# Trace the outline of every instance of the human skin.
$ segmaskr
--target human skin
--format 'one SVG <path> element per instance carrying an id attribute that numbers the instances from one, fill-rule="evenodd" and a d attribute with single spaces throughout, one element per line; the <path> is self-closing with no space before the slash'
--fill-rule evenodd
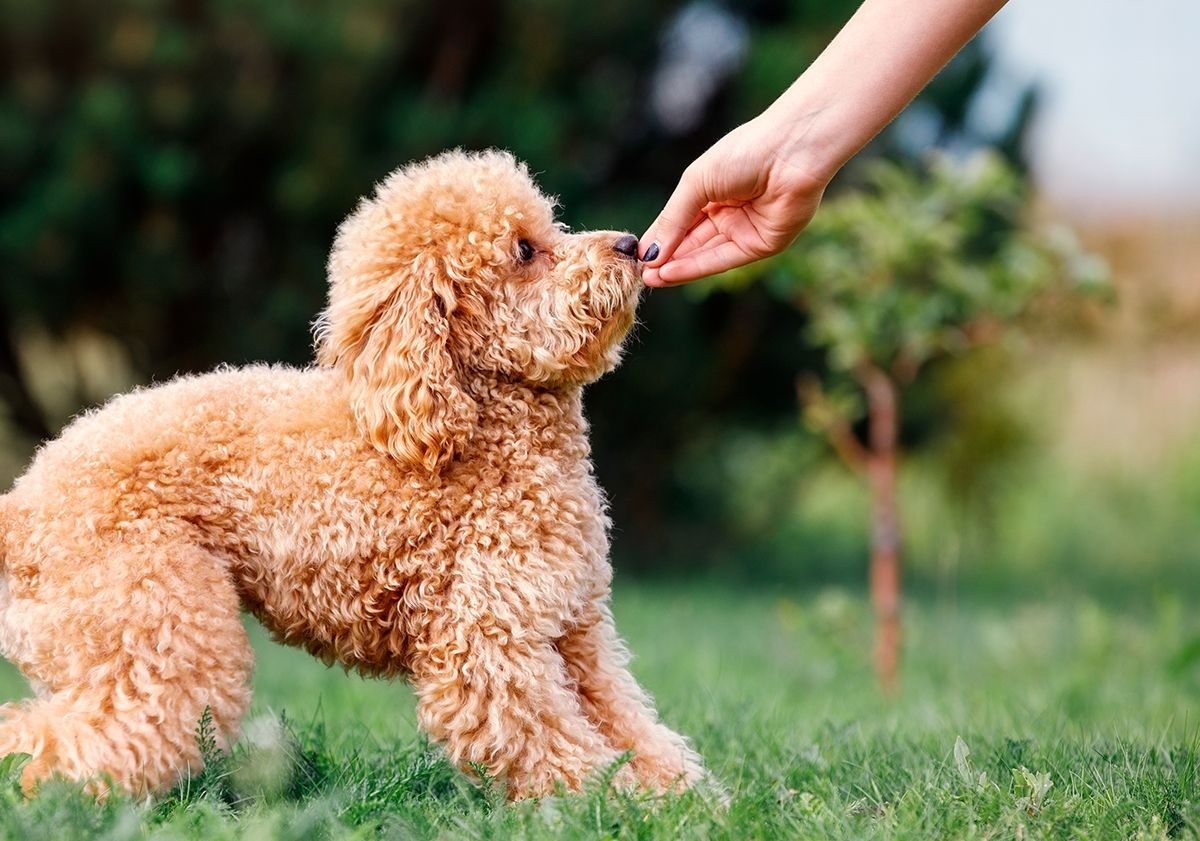
<path id="1" fill-rule="evenodd" d="M 777 254 L 791 244 L 814 216 L 827 185 L 837 171 L 899 113 L 966 42 L 1004 5 L 1004 0 L 866 0 L 839 33 L 807 70 L 762 114 L 730 132 L 687 167 L 666 206 L 641 238 L 645 286 L 658 287 L 679 285 Z"/>

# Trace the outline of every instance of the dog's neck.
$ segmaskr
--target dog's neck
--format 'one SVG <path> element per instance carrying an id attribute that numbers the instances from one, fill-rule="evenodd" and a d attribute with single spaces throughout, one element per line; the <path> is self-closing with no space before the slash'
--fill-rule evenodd
<path id="1" fill-rule="evenodd" d="M 566 450 L 579 457 L 588 457 L 588 447 L 586 435 L 587 425 L 582 413 L 582 388 L 578 386 L 553 389 L 536 387 L 525 383 L 490 379 L 475 383 L 471 391 L 479 406 L 479 419 L 475 437 L 479 440 L 520 442 L 521 446 L 543 451 L 547 449 Z"/>

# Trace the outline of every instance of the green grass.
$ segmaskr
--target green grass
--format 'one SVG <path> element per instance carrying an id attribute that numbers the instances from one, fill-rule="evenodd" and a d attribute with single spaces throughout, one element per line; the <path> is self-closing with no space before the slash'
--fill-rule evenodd
<path id="1" fill-rule="evenodd" d="M 416 731 L 410 690 L 325 669 L 298 651 L 278 648 L 255 631 L 257 701 L 247 731 L 235 751 L 158 803 L 113 798 L 99 806 L 67 784 L 51 784 L 32 802 L 19 797 L 11 765 L 0 782 L 0 837 L 7 838 L 539 838 L 1192 838 L 1200 827 L 1200 731 L 1193 711 L 1200 693 L 1200 616 L 1178 597 L 1114 610 L 1082 598 L 992 606 L 932 600 L 908 605 L 905 682 L 900 698 L 889 702 L 876 691 L 869 668 L 870 618 L 859 596 L 840 591 L 770 595 L 703 584 L 672 587 L 642 584 L 620 587 L 614 600 L 619 623 L 637 655 L 635 669 L 658 699 L 665 719 L 691 737 L 731 796 L 727 807 L 708 794 L 690 794 L 658 801 L 610 792 L 600 780 L 589 793 L 510 805 L 492 787 L 468 784 Z M 14 674 L 0 673 L 0 694 L 12 698 L 23 691 Z"/>

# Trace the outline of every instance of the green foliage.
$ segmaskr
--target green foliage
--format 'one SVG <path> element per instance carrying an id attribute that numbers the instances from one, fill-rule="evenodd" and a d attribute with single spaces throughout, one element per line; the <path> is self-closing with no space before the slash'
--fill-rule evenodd
<path id="1" fill-rule="evenodd" d="M 866 188 L 829 201 L 793 248 L 762 268 L 749 267 L 735 283 L 758 274 L 775 296 L 803 308 L 810 316 L 809 338 L 828 351 L 832 367 L 847 372 L 872 364 L 906 380 L 932 358 L 972 347 L 984 332 L 1012 324 L 1043 295 L 1100 294 L 1108 288 L 1104 266 L 1059 232 L 1044 232 L 1031 225 L 1024 182 L 995 154 L 979 153 L 964 164 L 936 156 L 925 172 L 894 163 L 876 162 L 867 171 Z"/>
<path id="2" fill-rule="evenodd" d="M 910 664 L 902 694 L 889 705 L 877 694 L 868 660 L 869 608 L 860 597 L 837 588 L 808 594 L 750 592 L 698 583 L 685 586 L 618 588 L 616 617 L 637 656 L 634 669 L 658 699 L 664 719 L 690 736 L 730 795 L 728 807 L 703 792 L 656 801 L 611 790 L 603 774 L 586 793 L 514 805 L 499 800 L 497 786 L 474 786 L 416 734 L 411 694 L 403 686 L 348 677 L 293 649 L 281 649 L 255 627 L 257 704 L 246 734 L 225 759 L 222 787 L 187 786 L 155 803 L 113 797 L 100 805 L 73 786 L 54 782 L 40 797 L 26 802 L 16 787 L 21 760 L 0 760 L 0 839 L 35 841 L 69 838 L 147 839 L 490 838 L 799 838 L 803 839 L 946 838 L 1095 839 L 1193 837 L 1200 827 L 1200 748 L 1195 723 L 1179 713 L 1195 706 L 1200 670 L 1175 658 L 1200 631 L 1188 598 L 1168 594 L 1156 603 L 1115 609 L 1090 600 L 1047 599 L 1038 591 L 1008 602 L 915 599 L 906 607 Z M 263 761 L 264 739 L 257 724 L 271 707 L 293 711 L 284 723 L 295 782 L 269 793 L 243 784 L 235 766 Z M 0 671 L 0 698 L 10 697 L 15 685 L 8 670 Z"/>

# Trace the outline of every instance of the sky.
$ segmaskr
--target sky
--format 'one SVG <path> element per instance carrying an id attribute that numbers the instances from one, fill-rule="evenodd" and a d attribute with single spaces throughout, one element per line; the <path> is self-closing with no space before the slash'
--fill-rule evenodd
<path id="1" fill-rule="evenodd" d="M 1152 0 L 1136 3 L 1107 0 L 1011 0 L 984 32 L 998 51 L 1001 74 L 1012 80 L 1038 81 L 1043 93 L 1042 107 L 1029 137 L 1034 171 L 1043 190 L 1055 204 L 1084 215 L 1118 217 L 1154 211 L 1168 213 L 1200 211 L 1200 0 Z"/>

